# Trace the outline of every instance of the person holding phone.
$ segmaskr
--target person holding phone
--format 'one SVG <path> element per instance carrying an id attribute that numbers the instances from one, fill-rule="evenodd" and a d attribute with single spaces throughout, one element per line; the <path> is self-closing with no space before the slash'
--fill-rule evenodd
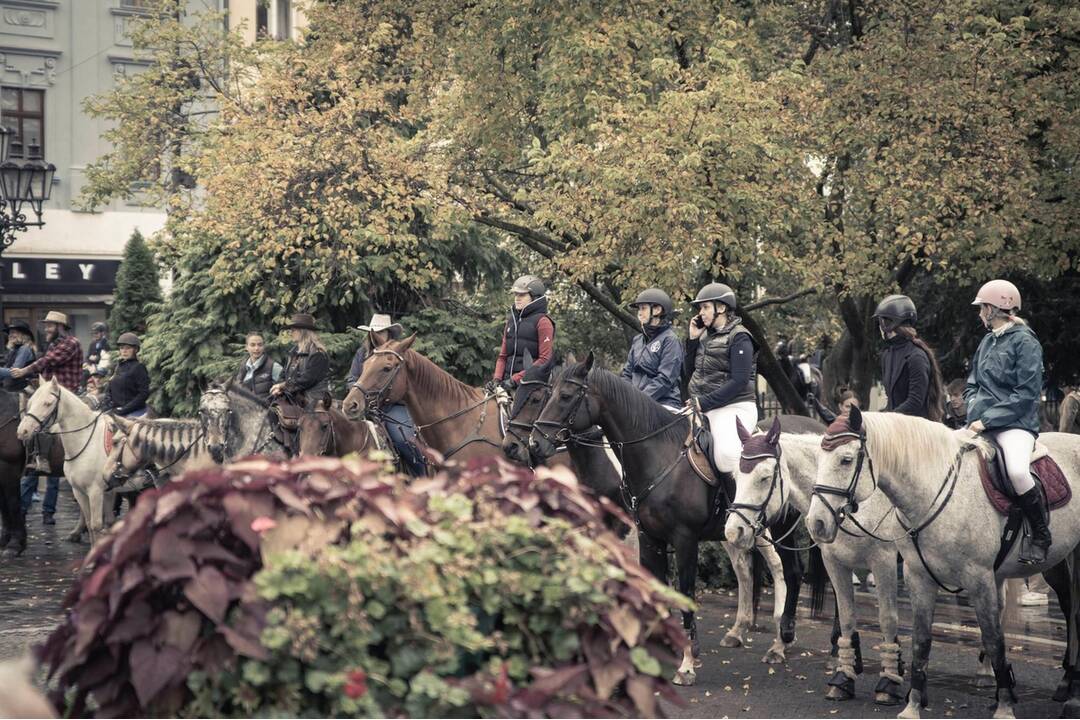
<path id="1" fill-rule="evenodd" d="M 690 320 L 685 352 L 684 373 L 690 376 L 688 391 L 690 398 L 686 403 L 709 418 L 712 436 L 714 460 L 718 469 L 724 472 L 734 472 L 742 447 L 737 430 L 736 419 L 747 429 L 754 428 L 758 420 L 755 383 L 758 347 L 751 334 L 734 314 L 737 306 L 736 295 L 732 288 L 722 283 L 709 283 L 699 291 L 693 303 L 698 312 Z"/>

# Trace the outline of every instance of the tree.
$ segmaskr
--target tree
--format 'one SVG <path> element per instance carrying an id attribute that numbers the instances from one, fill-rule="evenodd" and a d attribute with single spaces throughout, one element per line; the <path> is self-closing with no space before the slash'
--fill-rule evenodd
<path id="1" fill-rule="evenodd" d="M 124 332 L 145 333 L 148 326 L 148 319 L 162 301 L 162 297 L 158 271 L 153 252 L 146 243 L 141 233 L 136 229 L 126 244 L 122 262 L 117 273 L 115 299 L 109 314 L 109 325 L 115 338 Z"/>

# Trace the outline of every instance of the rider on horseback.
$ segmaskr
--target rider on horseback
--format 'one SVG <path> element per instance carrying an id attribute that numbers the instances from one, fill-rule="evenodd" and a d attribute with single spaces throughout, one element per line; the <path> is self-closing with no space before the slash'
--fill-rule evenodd
<path id="1" fill-rule="evenodd" d="M 314 316 L 304 313 L 293 314 L 287 327 L 294 345 L 290 350 L 284 373 L 284 380 L 271 386 L 270 393 L 273 398 L 287 398 L 292 404 L 305 409 L 311 409 L 329 390 L 330 360 L 325 348 L 318 336 Z"/>
<path id="2" fill-rule="evenodd" d="M 523 275 L 515 281 L 510 291 L 514 296 L 514 302 L 508 314 L 503 338 L 492 381 L 502 385 L 511 395 L 529 366 L 526 359 L 531 358 L 534 364 L 548 364 L 553 356 L 555 329 L 554 323 L 547 313 L 548 301 L 544 282 L 534 275 Z"/>
<path id="3" fill-rule="evenodd" d="M 692 303 L 699 311 L 691 320 L 689 326 L 684 371 L 690 375 L 688 404 L 708 417 L 713 438 L 714 461 L 719 471 L 730 472 L 735 469 L 741 450 L 741 441 L 737 432 L 737 418 L 747 428 L 753 428 L 758 421 L 755 386 L 757 346 L 750 333 L 734 315 L 737 303 L 734 291 L 723 283 L 709 283 L 701 289 Z"/>
<path id="4" fill-rule="evenodd" d="M 106 388 L 102 409 L 122 416 L 135 418 L 145 416 L 148 411 L 146 403 L 150 393 L 150 380 L 148 372 L 137 356 L 141 343 L 139 338 L 133 333 L 127 332 L 120 335 L 117 343 L 121 360 L 116 367 L 115 373 Z"/>
<path id="5" fill-rule="evenodd" d="M 1021 295 L 1015 284 L 999 278 L 983 285 L 972 304 L 980 307 L 979 317 L 988 331 L 974 356 L 964 395 L 967 402 L 968 428 L 977 433 L 986 433 L 996 441 L 1003 454 L 1007 474 L 1018 497 L 1017 501 L 1031 525 L 1032 536 L 1028 555 L 1020 558 L 1022 562 L 1037 564 L 1044 561 L 1051 542 L 1048 508 L 1042 493 L 1030 474 L 1030 462 L 1040 427 L 1039 408 L 1043 377 L 1043 351 L 1040 343 L 1025 321 L 1015 314 L 1021 309 Z"/>
<path id="6" fill-rule="evenodd" d="M 934 352 L 919 336 L 913 324 L 917 321 L 917 310 L 912 300 L 906 295 L 889 295 L 879 303 L 873 315 L 886 346 L 881 357 L 882 378 L 887 396 L 887 404 L 884 411 L 916 416 L 935 421 L 941 421 L 944 411 L 943 381 Z"/>
<path id="7" fill-rule="evenodd" d="M 245 349 L 249 357 L 244 361 L 238 370 L 234 381 L 265 401 L 269 400 L 271 387 L 280 381 L 283 374 L 283 366 L 265 353 L 265 341 L 261 333 L 255 332 L 249 332 L 245 339 Z"/>
<path id="8" fill-rule="evenodd" d="M 684 357 L 684 350 L 672 327 L 673 304 L 669 295 L 661 289 L 651 288 L 641 292 L 629 307 L 636 310 L 642 333 L 634 338 L 621 377 L 662 405 L 676 413 L 682 405 L 680 379 Z"/>
<path id="9" fill-rule="evenodd" d="M 415 425 L 404 402 L 384 404 L 380 409 L 382 423 L 402 462 L 405 471 L 415 478 L 426 474 L 425 459 L 416 446 L 416 432 Z M 352 362 L 346 381 L 347 386 L 351 388 L 362 374 L 364 363 L 374 350 L 388 341 L 401 339 L 404 333 L 400 323 L 393 323 L 389 315 L 375 313 L 369 325 L 360 325 L 357 329 L 368 332 L 365 340 L 358 349 Z"/>
<path id="10" fill-rule="evenodd" d="M 20 319 L 15 319 L 4 329 L 8 334 L 8 351 L 0 371 L 0 387 L 11 392 L 18 392 L 27 386 L 29 382 L 28 378 L 16 379 L 11 374 L 12 369 L 25 367 L 35 360 L 34 339 L 32 329 L 27 321 Z"/>

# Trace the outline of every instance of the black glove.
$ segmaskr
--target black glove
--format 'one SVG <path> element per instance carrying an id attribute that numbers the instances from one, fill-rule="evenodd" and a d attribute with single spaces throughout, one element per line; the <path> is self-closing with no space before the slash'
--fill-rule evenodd
<path id="1" fill-rule="evenodd" d="M 483 388 L 487 395 L 493 395 L 496 391 L 498 384 L 495 380 L 490 380 L 486 382 Z"/>
<path id="2" fill-rule="evenodd" d="M 517 381 L 516 381 L 511 378 L 504 380 L 501 384 L 502 388 L 510 395 L 514 394 L 518 385 Z"/>

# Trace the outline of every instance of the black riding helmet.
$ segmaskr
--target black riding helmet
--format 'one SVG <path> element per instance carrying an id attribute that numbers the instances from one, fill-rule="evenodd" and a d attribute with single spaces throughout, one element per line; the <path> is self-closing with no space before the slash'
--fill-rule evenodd
<path id="1" fill-rule="evenodd" d="M 880 301 L 872 317 L 877 320 L 885 320 L 886 330 L 892 330 L 905 323 L 914 324 L 917 320 L 917 312 L 916 307 L 912 300 L 906 295 L 894 294 L 886 297 Z"/>
<path id="2" fill-rule="evenodd" d="M 662 307 L 662 317 L 669 318 L 673 315 L 673 302 L 669 295 L 661 289 L 657 288 L 649 288 L 639 293 L 634 301 L 627 306 L 632 309 L 636 309 L 642 305 L 656 305 Z"/>
<path id="3" fill-rule="evenodd" d="M 737 306 L 736 296 L 734 290 L 729 286 L 722 283 L 714 282 L 706 285 L 700 289 L 696 297 L 691 304 L 696 305 L 706 302 L 719 302 L 724 304 L 731 310 L 735 310 Z"/>

